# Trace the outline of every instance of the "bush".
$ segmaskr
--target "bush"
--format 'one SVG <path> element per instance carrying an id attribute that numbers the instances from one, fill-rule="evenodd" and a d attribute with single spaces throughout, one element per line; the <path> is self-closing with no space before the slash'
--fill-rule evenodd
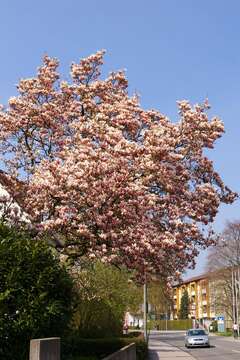
<path id="1" fill-rule="evenodd" d="M 0 358 L 7 360 L 26 360 L 28 355 L 29 342 L 31 338 L 49 337 L 62 335 L 69 321 L 71 314 L 72 281 L 67 272 L 59 263 L 57 257 L 52 252 L 45 242 L 33 240 L 27 235 L 16 231 L 0 224 L 0 345 Z"/>
<path id="2" fill-rule="evenodd" d="M 143 338 L 142 332 L 140 331 L 132 331 L 127 334 L 125 334 L 124 333 L 123 338 L 139 338 L 137 337 Z"/>
<path id="3" fill-rule="evenodd" d="M 68 360 L 97 360 L 97 358 L 93 356 L 76 356 L 69 358 L 68 356 Z"/>
<path id="4" fill-rule="evenodd" d="M 210 326 L 212 330 L 210 331 L 215 332 L 219 331 L 218 330 L 218 324 L 217 320 L 216 320 L 212 321 L 212 323 L 210 325 Z"/>
<path id="5" fill-rule="evenodd" d="M 151 320 L 148 324 L 149 328 L 151 329 L 166 330 L 167 327 L 167 330 L 186 330 L 190 328 L 192 328 L 192 319 L 183 319 L 181 320 L 167 320 L 167 323 L 166 320 Z"/>
<path id="6" fill-rule="evenodd" d="M 102 359 L 107 356 L 130 344 L 134 342 L 136 345 L 137 360 L 145 360 L 147 355 L 147 344 L 144 340 L 142 335 L 135 337 L 127 337 L 116 338 L 118 337 L 112 338 L 90 339 L 80 338 L 77 333 L 70 336 L 62 340 L 62 360 L 76 359 L 84 357 L 91 357 L 98 359 Z"/>
<path id="7" fill-rule="evenodd" d="M 73 327 L 81 338 L 98 338 L 118 336 L 121 334 L 123 325 L 123 318 L 124 314 L 120 315 L 114 312 L 113 306 L 102 299 L 96 299 L 84 300 L 78 299 L 78 303 L 75 314 L 74 319 Z"/>

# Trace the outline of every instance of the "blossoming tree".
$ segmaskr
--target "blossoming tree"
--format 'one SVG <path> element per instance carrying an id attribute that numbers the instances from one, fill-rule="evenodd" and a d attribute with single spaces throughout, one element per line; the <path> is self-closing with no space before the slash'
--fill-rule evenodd
<path id="1" fill-rule="evenodd" d="M 214 170 L 212 162 L 204 155 L 204 148 L 213 148 L 215 140 L 221 136 L 224 130 L 223 124 L 217 117 L 209 120 L 206 112 L 208 104 L 192 106 L 186 101 L 179 102 L 179 121 L 173 123 L 158 111 L 141 109 L 137 96 L 129 97 L 128 85 L 124 72 L 113 72 L 104 81 L 100 73 L 104 52 L 102 51 L 71 65 L 71 81 L 61 81 L 58 71 L 58 60 L 46 56 L 35 78 L 20 80 L 18 87 L 19 95 L 9 99 L 8 109 L 2 108 L 0 114 L 0 131 L 2 162 L 7 173 L 17 180 L 14 188 L 23 207 L 40 233 L 47 233 L 66 254 L 76 256 L 85 255 L 118 265 L 123 264 L 141 274 L 147 271 L 162 274 L 173 274 L 176 270 L 180 271 L 194 260 L 199 248 L 209 246 L 211 239 L 202 228 L 213 220 L 221 202 L 231 203 L 237 195 L 226 187 L 220 177 Z M 22 195 L 20 197 L 19 180 L 21 184 Z"/>

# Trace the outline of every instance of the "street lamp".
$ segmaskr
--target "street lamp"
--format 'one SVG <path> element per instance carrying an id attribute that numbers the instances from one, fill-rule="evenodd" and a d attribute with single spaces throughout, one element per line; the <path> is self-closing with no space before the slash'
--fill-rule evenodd
<path id="1" fill-rule="evenodd" d="M 147 281 L 145 276 L 145 282 L 143 286 L 143 316 L 144 314 L 143 319 L 144 334 L 144 338 L 146 342 L 147 340 L 147 315 L 148 311 L 147 294 Z"/>
<path id="2" fill-rule="evenodd" d="M 235 270 L 233 266 L 231 270 L 232 280 L 232 301 L 233 319 L 233 323 L 238 325 L 238 338 L 239 336 L 239 307 L 240 289 L 240 273 L 239 268 L 236 269 Z"/>

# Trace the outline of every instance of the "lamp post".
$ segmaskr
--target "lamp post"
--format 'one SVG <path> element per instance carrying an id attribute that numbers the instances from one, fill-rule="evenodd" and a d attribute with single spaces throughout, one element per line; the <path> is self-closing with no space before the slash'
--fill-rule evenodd
<path id="1" fill-rule="evenodd" d="M 237 331 L 238 333 L 238 338 L 239 336 L 239 309 L 240 291 L 240 279 L 239 274 L 240 276 L 239 268 L 235 269 L 232 266 L 231 276 L 232 274 L 232 299 L 233 317 L 233 323 L 238 325 Z"/>
<path id="2" fill-rule="evenodd" d="M 148 311 L 147 294 L 147 285 L 146 276 L 145 278 L 145 282 L 143 286 L 143 316 L 144 314 L 143 319 L 144 334 L 144 338 L 146 342 L 147 340 L 147 315 Z"/>

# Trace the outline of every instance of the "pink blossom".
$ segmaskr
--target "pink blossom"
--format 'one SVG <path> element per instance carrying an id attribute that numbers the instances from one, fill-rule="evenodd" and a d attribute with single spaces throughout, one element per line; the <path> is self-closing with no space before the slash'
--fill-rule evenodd
<path id="1" fill-rule="evenodd" d="M 21 207 L 31 215 L 32 223 L 38 230 L 59 240 L 65 254 L 78 254 L 134 269 L 140 278 L 147 271 L 171 276 L 193 263 L 199 248 L 208 246 L 212 241 L 198 225 L 213 222 L 221 202 L 232 203 L 237 195 L 229 190 L 215 171 L 212 162 L 203 155 L 205 148 L 211 148 L 224 131 L 223 122 L 217 118 L 209 119 L 206 112 L 209 107 L 207 100 L 203 105 L 192 106 L 187 100 L 178 102 L 179 112 L 179 122 L 172 122 L 158 111 L 141 109 L 138 96 L 129 97 L 128 92 L 128 82 L 123 71 L 113 72 L 104 80 L 100 79 L 104 50 L 71 65 L 71 81 L 61 81 L 57 69 L 59 60 L 46 57 L 35 78 L 20 80 L 18 88 L 19 95 L 9 99 L 8 109 L 0 109 L 0 125 L 1 152 L 8 174 L 22 183 Z M 12 192 L 19 192 L 19 188 L 12 187 Z"/>

